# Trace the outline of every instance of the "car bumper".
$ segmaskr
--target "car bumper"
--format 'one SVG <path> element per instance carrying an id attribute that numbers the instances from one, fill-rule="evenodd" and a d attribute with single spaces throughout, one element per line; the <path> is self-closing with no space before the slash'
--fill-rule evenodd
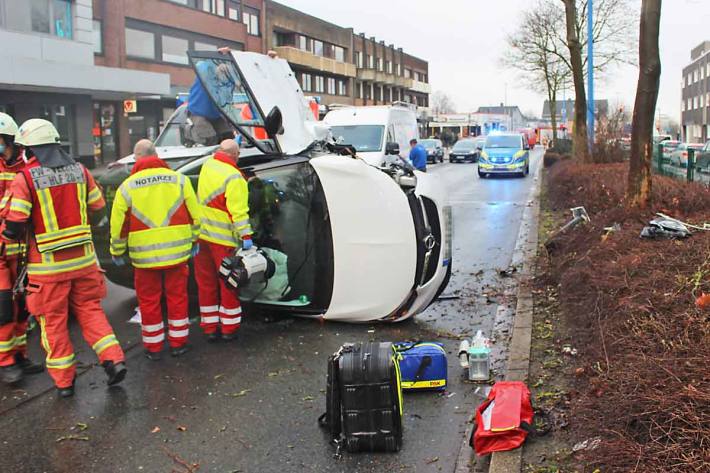
<path id="1" fill-rule="evenodd" d="M 452 162 L 474 161 L 475 161 L 475 155 L 456 155 L 454 156 L 450 156 L 449 159 Z"/>
<path id="2" fill-rule="evenodd" d="M 518 163 L 502 164 L 494 163 L 479 163 L 479 171 L 487 173 L 498 173 L 502 174 L 509 173 L 515 173 L 524 172 L 526 165 L 525 161 Z"/>

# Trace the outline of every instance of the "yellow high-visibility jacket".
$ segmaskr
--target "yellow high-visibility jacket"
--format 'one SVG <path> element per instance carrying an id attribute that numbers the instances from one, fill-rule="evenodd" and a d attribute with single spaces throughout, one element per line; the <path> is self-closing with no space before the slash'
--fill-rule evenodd
<path id="1" fill-rule="evenodd" d="M 111 230 L 110 253 L 114 256 L 121 256 L 128 250 L 133 266 L 137 268 L 165 268 L 184 263 L 190 258 L 192 246 L 199 236 L 200 226 L 200 209 L 190 180 L 183 175 L 163 167 L 152 167 L 137 172 L 124 181 L 117 191 L 111 213 Z"/>
<path id="2" fill-rule="evenodd" d="M 237 247 L 242 239 L 250 239 L 253 232 L 249 221 L 248 192 L 248 186 L 246 180 L 234 163 L 231 157 L 218 151 L 214 157 L 205 162 L 199 176 L 197 196 L 201 207 L 201 220 L 202 224 L 200 238 L 206 241 L 229 247 Z"/>

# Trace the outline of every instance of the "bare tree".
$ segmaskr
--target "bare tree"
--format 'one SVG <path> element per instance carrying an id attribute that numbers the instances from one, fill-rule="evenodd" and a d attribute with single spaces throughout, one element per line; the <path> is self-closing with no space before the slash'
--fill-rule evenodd
<path id="1" fill-rule="evenodd" d="M 569 79 L 570 70 L 563 61 L 560 55 L 554 52 L 561 49 L 561 45 L 557 31 L 563 20 L 561 12 L 557 7 L 548 0 L 539 0 L 533 8 L 525 10 L 516 32 L 508 36 L 507 41 L 509 47 L 502 59 L 504 65 L 521 72 L 521 80 L 533 91 L 546 94 L 550 105 L 553 142 L 557 142 L 557 96 L 559 91 Z"/>
<path id="2" fill-rule="evenodd" d="M 448 94 L 442 91 L 437 91 L 432 94 L 431 99 L 432 107 L 432 111 L 434 115 L 453 113 L 455 114 L 456 108 L 452 99 Z"/>
<path id="3" fill-rule="evenodd" d="M 660 19 L 662 0 L 643 0 L 641 8 L 639 52 L 639 78 L 633 115 L 630 166 L 628 181 L 627 194 L 629 205 L 645 208 L 650 202 L 652 188 L 651 169 L 653 150 L 653 132 L 654 118 L 660 84 L 661 66 L 659 48 Z"/>

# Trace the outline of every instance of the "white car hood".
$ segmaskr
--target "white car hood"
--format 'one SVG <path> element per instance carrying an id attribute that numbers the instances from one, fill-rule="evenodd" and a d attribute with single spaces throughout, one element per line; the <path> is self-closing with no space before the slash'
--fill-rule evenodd
<path id="1" fill-rule="evenodd" d="M 303 151 L 319 138 L 315 125 L 316 120 L 288 62 L 284 59 L 272 58 L 266 55 L 249 52 L 235 52 L 231 53 L 266 117 L 274 106 L 278 106 L 283 116 L 283 129 L 284 133 L 277 136 L 278 143 L 283 153 L 287 155 L 295 155 Z"/>

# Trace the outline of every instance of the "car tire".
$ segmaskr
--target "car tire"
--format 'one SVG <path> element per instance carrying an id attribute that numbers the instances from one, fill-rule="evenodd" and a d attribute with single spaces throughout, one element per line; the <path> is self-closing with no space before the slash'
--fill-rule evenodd
<path id="1" fill-rule="evenodd" d="M 484 173 L 482 173 L 479 169 L 478 174 L 479 178 L 484 179 L 486 178 L 486 174 Z"/>

